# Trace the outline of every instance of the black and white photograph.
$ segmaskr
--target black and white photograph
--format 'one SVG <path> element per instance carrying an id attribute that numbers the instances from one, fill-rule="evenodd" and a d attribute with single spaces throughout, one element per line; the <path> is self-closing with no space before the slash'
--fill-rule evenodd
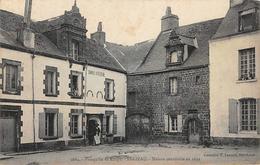
<path id="1" fill-rule="evenodd" d="M 119 164 L 142 164 L 146 165 L 189 164 L 260 164 L 260 0 L 0 0 L 0 165 L 71 165 L 100 164 L 110 165 Z"/>

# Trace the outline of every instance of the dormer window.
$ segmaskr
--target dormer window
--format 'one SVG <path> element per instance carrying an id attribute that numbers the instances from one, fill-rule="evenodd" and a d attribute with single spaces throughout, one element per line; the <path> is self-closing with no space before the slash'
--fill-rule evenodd
<path id="1" fill-rule="evenodd" d="M 239 13 L 239 31 L 248 31 L 256 29 L 257 21 L 257 12 L 256 8 L 254 8 L 252 9 L 246 10 Z"/>
<path id="2" fill-rule="evenodd" d="M 183 51 L 181 50 L 171 50 L 173 51 L 169 51 L 168 55 L 168 59 L 167 64 L 170 65 L 174 65 L 181 64 L 183 61 Z"/>
<path id="3" fill-rule="evenodd" d="M 73 60 L 78 60 L 79 52 L 79 43 L 77 41 L 73 40 L 72 43 L 72 54 Z"/>

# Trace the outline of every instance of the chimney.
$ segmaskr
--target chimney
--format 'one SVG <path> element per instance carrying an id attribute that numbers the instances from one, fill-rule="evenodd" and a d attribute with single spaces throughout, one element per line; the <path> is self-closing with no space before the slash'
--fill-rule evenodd
<path id="1" fill-rule="evenodd" d="M 104 46 L 104 45 L 106 41 L 106 37 L 105 32 L 102 31 L 102 22 L 100 22 L 98 23 L 97 32 L 91 34 L 91 39 L 95 40 L 99 45 Z"/>
<path id="2" fill-rule="evenodd" d="M 162 31 L 167 31 L 177 27 L 179 27 L 179 20 L 178 16 L 171 13 L 171 9 L 172 8 L 168 7 L 167 6 L 166 13 L 161 19 L 161 31 L 164 32 Z"/>
<path id="3" fill-rule="evenodd" d="M 35 36 L 30 27 L 31 21 L 32 4 L 32 0 L 26 0 L 25 3 L 24 16 L 23 25 L 21 29 L 20 30 L 18 38 L 21 43 L 26 47 L 30 48 L 34 48 L 34 44 Z"/>
<path id="4" fill-rule="evenodd" d="M 245 0 L 230 0 L 230 8 L 238 5 L 243 3 Z"/>

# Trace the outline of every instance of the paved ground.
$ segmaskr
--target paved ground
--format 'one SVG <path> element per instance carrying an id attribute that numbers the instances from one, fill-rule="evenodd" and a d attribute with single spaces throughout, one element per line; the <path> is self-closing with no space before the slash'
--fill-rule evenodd
<path id="1" fill-rule="evenodd" d="M 235 164 L 260 164 L 260 147 L 239 147 L 241 148 L 226 146 L 213 146 L 209 148 L 204 148 L 201 146 L 190 145 L 170 144 L 157 144 L 141 145 L 119 144 L 110 145 L 90 146 L 79 148 L 74 150 L 60 151 L 27 155 L 22 155 L 14 156 L 14 158 L 6 160 L 1 160 L 0 165 L 30 165 L 67 164 L 93 164 L 93 162 L 96 164 L 118 164 L 127 163 L 121 161 L 131 161 L 130 165 L 131 164 L 152 164 L 158 164 L 159 162 L 163 164 L 172 164 L 172 161 L 182 164 L 199 164 L 204 163 L 215 164 L 219 163 L 230 164 L 236 162 Z"/>

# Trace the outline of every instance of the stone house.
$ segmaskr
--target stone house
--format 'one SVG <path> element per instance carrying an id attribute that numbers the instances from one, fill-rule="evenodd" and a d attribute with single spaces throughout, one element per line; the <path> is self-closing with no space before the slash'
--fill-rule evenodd
<path id="1" fill-rule="evenodd" d="M 209 140 L 210 134 L 209 88 L 209 47 L 208 40 L 215 34 L 222 19 L 216 19 L 192 24 L 183 26 L 179 26 L 179 20 L 178 16 L 171 13 L 170 7 L 168 7 L 165 15 L 161 20 L 161 31 L 155 41 L 151 42 L 151 45 L 136 69 L 128 73 L 127 80 L 128 81 L 127 88 L 127 106 L 126 129 L 126 134 L 128 142 L 147 142 L 151 141 L 162 142 L 181 142 L 200 143 Z"/>

